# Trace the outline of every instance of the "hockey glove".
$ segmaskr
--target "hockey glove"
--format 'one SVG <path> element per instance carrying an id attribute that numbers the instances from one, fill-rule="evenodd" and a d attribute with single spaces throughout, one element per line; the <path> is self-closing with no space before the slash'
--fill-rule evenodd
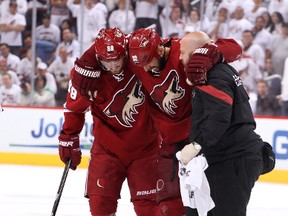
<path id="1" fill-rule="evenodd" d="M 59 140 L 59 146 L 58 151 L 59 149 L 59 154 L 61 161 L 65 163 L 65 165 L 70 157 L 71 159 L 71 163 L 70 167 L 72 170 L 76 170 L 77 166 L 80 164 L 81 160 L 81 154 L 82 156 L 81 150 L 79 146 L 79 135 L 66 135 L 61 132 L 58 138 Z"/>
<path id="2" fill-rule="evenodd" d="M 229 62 L 233 62 L 239 59 L 242 55 L 242 49 L 240 45 L 233 39 L 229 38 L 230 39 L 219 39 L 214 43 L 217 45 L 218 49 L 223 56 L 224 58 L 224 62 L 229 63 Z"/>
<path id="3" fill-rule="evenodd" d="M 194 52 L 189 61 L 186 67 L 187 84 L 191 85 L 195 85 L 193 86 L 201 85 L 205 85 L 207 81 L 207 73 L 213 65 L 219 62 L 221 57 L 221 55 L 216 45 L 210 44 L 206 44 L 200 48 L 197 48 Z"/>
<path id="4" fill-rule="evenodd" d="M 96 98 L 97 94 L 97 90 L 99 85 L 99 78 L 101 74 L 101 71 L 93 68 L 92 66 L 86 65 L 81 61 L 78 59 L 75 61 L 75 65 L 71 74 L 72 86 L 79 92 L 81 96 L 92 101 Z"/>
<path id="5" fill-rule="evenodd" d="M 197 156 L 197 155 L 200 151 L 201 150 L 201 146 L 197 143 L 195 142 L 191 142 L 193 143 L 188 144 L 181 150 L 180 157 L 180 162 L 185 165 L 187 165 L 193 158 Z"/>

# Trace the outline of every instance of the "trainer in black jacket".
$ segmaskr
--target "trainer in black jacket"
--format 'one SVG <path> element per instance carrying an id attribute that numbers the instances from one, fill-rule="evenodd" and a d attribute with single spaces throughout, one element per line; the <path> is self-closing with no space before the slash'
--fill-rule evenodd
<path id="1" fill-rule="evenodd" d="M 211 196 L 216 206 L 208 213 L 208 216 L 245 216 L 252 188 L 263 170 L 262 150 L 263 142 L 259 135 L 255 131 L 256 125 L 249 102 L 249 98 L 243 86 L 243 83 L 235 69 L 226 63 L 218 63 L 208 71 L 204 78 L 205 82 L 200 85 L 194 85 L 194 89 L 192 93 L 192 124 L 190 132 L 191 144 L 186 145 L 181 152 L 183 163 L 186 163 L 193 158 L 196 154 L 193 155 L 194 147 L 198 143 L 202 148 L 200 152 L 204 154 L 208 162 L 209 166 L 205 172 L 210 186 Z M 207 41 L 207 35 L 202 32 L 197 32 L 185 35 L 181 42 L 181 52 L 180 59 L 187 65 L 188 58 L 195 49 L 210 41 Z M 193 77 L 196 74 L 186 74 L 190 81 L 193 85 Z M 190 208 L 186 215 L 197 215 Z M 200 55 L 207 52 L 203 48 L 195 55 Z M 198 41 L 203 39 L 202 44 Z"/>

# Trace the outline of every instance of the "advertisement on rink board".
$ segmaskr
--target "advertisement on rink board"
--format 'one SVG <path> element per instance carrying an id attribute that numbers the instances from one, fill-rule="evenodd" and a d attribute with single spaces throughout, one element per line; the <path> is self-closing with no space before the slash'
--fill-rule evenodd
<path id="1" fill-rule="evenodd" d="M 0 149 L 0 164 L 38 165 L 43 166 L 63 166 L 63 164 L 59 158 L 58 153 L 58 138 L 64 119 L 63 108 L 43 108 L 21 107 L 3 107 L 4 111 L 0 113 L 0 132 L 1 136 Z M 80 142 L 82 150 L 82 161 L 78 168 L 83 168 L 87 167 L 89 156 L 91 146 L 93 142 L 92 129 L 93 123 L 91 113 L 87 111 L 86 116 L 86 120 L 82 131 L 80 135 Z"/>
<path id="2" fill-rule="evenodd" d="M 42 153 L 58 153 L 58 138 L 64 119 L 63 109 L 59 108 L 52 109 L 44 108 L 34 108 L 18 107 L 13 108 L 9 107 L 2 112 L 0 118 L 0 126 L 1 140 L 0 151 L 11 152 L 19 152 Z M 93 141 L 92 128 L 92 117 L 89 111 L 86 114 L 86 120 L 82 131 L 80 135 L 80 140 L 81 148 L 84 149 L 84 154 L 89 153 L 89 150 Z"/>
<path id="3" fill-rule="evenodd" d="M 256 132 L 261 135 L 262 139 L 265 141 L 269 142 L 272 146 L 275 153 L 276 159 L 276 168 L 281 169 L 287 169 L 288 171 L 288 118 L 284 119 L 283 117 L 283 119 L 256 117 L 257 127 Z"/>
<path id="4" fill-rule="evenodd" d="M 4 111 L 0 113 L 0 132 L 1 136 L 0 153 L 0 163 L 13 163 L 13 154 L 16 154 L 15 159 L 19 158 L 21 154 L 25 155 L 25 158 L 34 155 L 41 155 L 41 160 L 37 159 L 37 162 L 34 163 L 32 159 L 27 161 L 34 165 L 43 165 L 40 161 L 44 161 L 45 155 L 53 155 L 54 160 L 58 161 L 58 136 L 64 120 L 63 109 L 61 108 L 42 108 L 20 107 L 4 107 Z M 256 132 L 261 135 L 262 139 L 268 142 L 272 145 L 276 155 L 276 165 L 275 169 L 279 170 L 288 171 L 288 118 L 272 118 L 256 117 L 257 127 Z M 86 116 L 86 120 L 82 131 L 80 135 L 80 143 L 82 150 L 83 158 L 89 157 L 89 151 L 94 139 L 92 133 L 93 123 L 91 113 L 87 111 Z M 50 157 L 45 165 L 54 165 Z M 9 161 L 5 161 L 5 154 Z M 61 165 L 61 161 L 57 164 Z"/>

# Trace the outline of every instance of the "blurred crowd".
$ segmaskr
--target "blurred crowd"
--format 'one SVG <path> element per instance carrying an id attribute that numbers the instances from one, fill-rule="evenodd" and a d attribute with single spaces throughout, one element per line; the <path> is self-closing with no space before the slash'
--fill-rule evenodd
<path id="1" fill-rule="evenodd" d="M 35 33 L 35 52 L 36 58 L 32 62 L 32 34 L 33 0 L 0 0 L 0 100 L 3 106 L 7 105 L 38 106 L 62 106 L 65 101 L 69 80 L 69 73 L 74 64 L 74 60 L 92 45 L 100 29 L 110 27 L 118 27 L 125 33 L 131 33 L 134 29 L 144 28 L 152 25 L 162 37 L 183 37 L 186 33 L 200 30 L 206 32 L 214 41 L 218 38 L 234 38 L 243 47 L 243 54 L 241 58 L 232 64 L 240 74 L 250 99 L 251 106 L 255 115 L 288 116 L 288 0 L 205 0 L 201 8 L 201 2 L 196 0 L 134 0 L 127 2 L 123 0 L 71 0 L 36 0 L 37 19 Z"/>

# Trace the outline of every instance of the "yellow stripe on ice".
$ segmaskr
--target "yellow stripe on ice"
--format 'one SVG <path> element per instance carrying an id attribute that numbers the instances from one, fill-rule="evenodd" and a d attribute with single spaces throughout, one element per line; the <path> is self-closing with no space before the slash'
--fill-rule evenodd
<path id="1" fill-rule="evenodd" d="M 273 171 L 264 175 L 262 175 L 260 176 L 259 181 L 265 182 L 282 183 L 286 183 L 287 185 L 288 181 L 288 170 L 273 170 Z"/>
<path id="2" fill-rule="evenodd" d="M 58 155 L 52 154 L 44 154 L 26 153 L 22 153 L 4 152 L 0 152 L 0 164 L 8 164 L 27 165 L 48 166 L 64 166 Z M 82 156 L 82 160 L 80 165 L 77 167 L 82 168 L 87 168 L 89 156 Z"/>

